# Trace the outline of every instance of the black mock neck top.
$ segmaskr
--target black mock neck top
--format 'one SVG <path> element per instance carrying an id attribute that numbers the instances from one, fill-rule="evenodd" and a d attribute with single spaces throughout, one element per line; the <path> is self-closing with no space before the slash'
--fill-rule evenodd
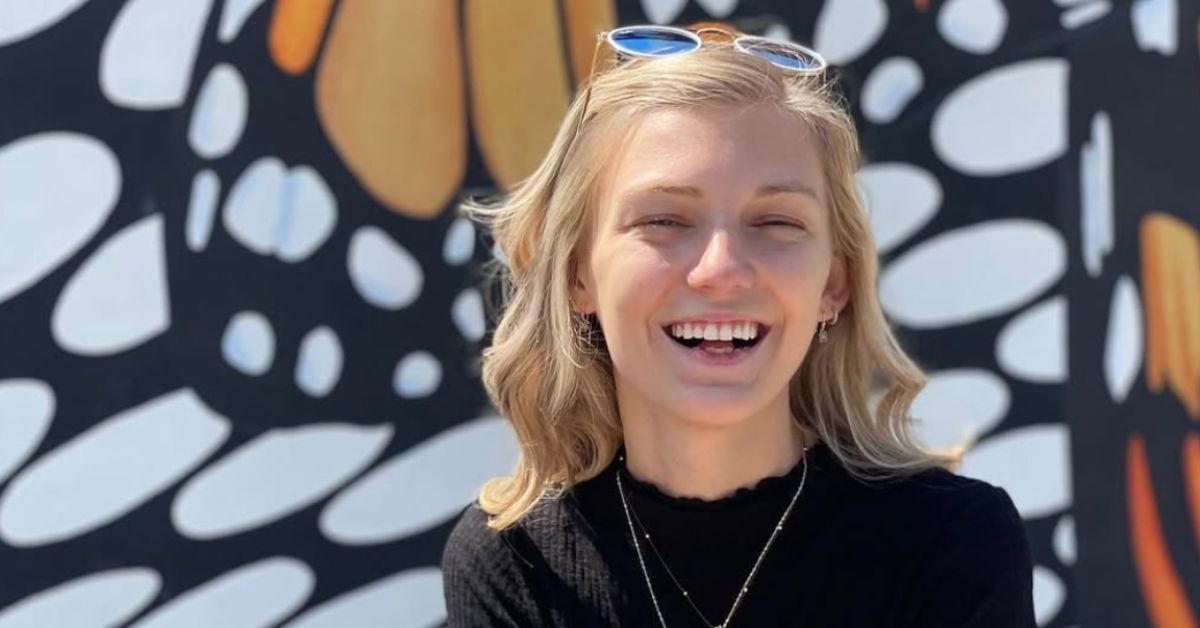
<path id="1" fill-rule="evenodd" d="M 730 622 L 729 627 L 824 626 L 1034 627 L 1031 558 L 1021 519 L 1005 490 L 937 468 L 899 480 L 866 483 L 850 476 L 824 444 L 818 442 L 793 469 L 714 501 L 670 496 L 651 483 L 636 479 L 617 458 L 601 474 L 541 503 L 515 526 L 499 534 L 486 527 L 486 516 L 475 503 L 465 508 L 445 547 L 442 563 L 449 626 L 661 626 L 642 567 L 633 546 L 616 479 L 619 472 L 650 581 L 667 627 L 702 627 L 723 622 L 748 574 L 804 477 L 804 487 Z"/>

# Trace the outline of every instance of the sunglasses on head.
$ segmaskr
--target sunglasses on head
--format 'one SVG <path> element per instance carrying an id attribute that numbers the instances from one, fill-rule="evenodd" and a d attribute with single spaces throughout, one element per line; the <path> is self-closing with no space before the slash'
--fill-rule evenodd
<path id="1" fill-rule="evenodd" d="M 631 56 L 646 58 L 662 57 L 693 52 L 701 48 L 703 41 L 701 35 L 707 33 L 719 34 L 731 39 L 734 47 L 742 52 L 756 55 L 783 69 L 802 74 L 819 74 L 826 68 L 826 62 L 816 51 L 792 42 L 764 37 L 739 34 L 722 29 L 710 27 L 693 30 L 669 26 L 649 25 L 635 25 L 617 28 L 600 35 L 619 53 Z"/>

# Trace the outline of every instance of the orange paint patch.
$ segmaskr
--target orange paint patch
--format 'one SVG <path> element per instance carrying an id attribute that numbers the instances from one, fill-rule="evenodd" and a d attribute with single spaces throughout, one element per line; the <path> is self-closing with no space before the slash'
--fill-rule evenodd
<path id="1" fill-rule="evenodd" d="M 616 24 L 616 15 L 612 0 L 561 0 L 561 8 L 565 25 L 575 88 L 581 87 L 588 76 L 599 33 L 613 28 Z M 608 65 L 601 60 L 612 61 L 612 54 L 598 54 L 597 72 L 601 72 Z"/>
<path id="2" fill-rule="evenodd" d="M 1139 435 L 1129 437 L 1127 448 L 1127 499 L 1132 556 L 1146 610 L 1153 626 L 1179 628 L 1195 628 L 1197 623 L 1178 573 L 1171 559 L 1160 521 L 1144 443 Z"/>
<path id="3" fill-rule="evenodd" d="M 363 187 L 386 208 L 414 218 L 430 218 L 440 213 L 458 192 L 466 167 L 467 140 L 457 3 L 440 0 L 354 0 L 339 4 L 316 75 L 316 106 L 319 119 L 337 153 Z"/>
<path id="4" fill-rule="evenodd" d="M 1200 420 L 1200 237 L 1191 225 L 1167 213 L 1153 212 L 1142 219 L 1140 230 L 1143 288 L 1143 302 L 1147 324 L 1146 378 L 1150 390 L 1158 392 L 1168 385 L 1192 418 Z"/>
<path id="5" fill-rule="evenodd" d="M 518 2 L 496 2 L 492 0 L 468 0 L 465 10 L 468 65 L 472 96 L 471 110 L 476 140 L 492 177 L 502 186 L 509 187 L 530 175 L 544 157 L 567 110 L 570 86 L 567 69 L 567 51 L 563 49 L 559 16 L 555 0 L 522 0 Z"/>
<path id="6" fill-rule="evenodd" d="M 1161 392 L 1164 385 L 1166 366 L 1164 340 L 1166 322 L 1163 309 L 1157 297 L 1162 291 L 1163 260 L 1160 259 L 1159 229 L 1156 225 L 1156 213 L 1151 213 L 1144 218 L 1140 225 L 1139 234 L 1142 299 L 1146 329 L 1145 374 L 1148 388 L 1154 392 Z"/>
<path id="7" fill-rule="evenodd" d="M 289 74 L 296 75 L 305 72 L 312 64 L 318 51 L 332 4 L 332 0 L 276 0 L 268 31 L 268 49 L 273 60 L 280 69 Z"/>
<path id="8" fill-rule="evenodd" d="M 1183 476 L 1194 536 L 1197 547 L 1200 547 L 1200 435 L 1192 433 L 1185 437 L 1182 449 L 1182 458 Z"/>

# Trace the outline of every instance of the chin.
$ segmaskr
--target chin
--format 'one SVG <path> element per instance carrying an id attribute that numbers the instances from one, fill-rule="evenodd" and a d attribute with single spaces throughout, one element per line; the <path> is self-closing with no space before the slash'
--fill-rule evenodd
<path id="1" fill-rule="evenodd" d="M 746 421 L 754 414 L 763 411 L 768 404 L 760 395 L 754 395 L 739 387 L 722 387 L 714 390 L 712 386 L 707 390 L 696 390 L 689 386 L 687 391 L 679 398 L 669 400 L 665 405 L 689 423 L 702 424 L 716 427 L 735 424 Z"/>

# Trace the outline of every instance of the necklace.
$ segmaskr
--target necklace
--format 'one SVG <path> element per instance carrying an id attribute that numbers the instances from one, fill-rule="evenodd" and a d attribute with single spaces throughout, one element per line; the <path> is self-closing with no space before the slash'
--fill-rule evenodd
<path id="1" fill-rule="evenodd" d="M 803 468 L 800 484 L 779 521 L 772 531 L 770 536 L 748 575 L 722 624 L 712 625 L 691 600 L 689 593 L 683 588 L 655 547 L 644 525 L 642 525 L 644 537 L 653 550 L 668 573 L 685 598 L 709 628 L 726 628 L 740 604 L 770 547 L 781 530 L 803 489 L 807 474 L 807 447 L 804 447 Z M 618 468 L 616 480 L 634 547 L 658 617 L 661 625 L 666 628 L 666 623 L 651 582 L 634 526 L 630 508 L 626 499 Z M 619 459 L 624 464 L 624 455 Z"/>

